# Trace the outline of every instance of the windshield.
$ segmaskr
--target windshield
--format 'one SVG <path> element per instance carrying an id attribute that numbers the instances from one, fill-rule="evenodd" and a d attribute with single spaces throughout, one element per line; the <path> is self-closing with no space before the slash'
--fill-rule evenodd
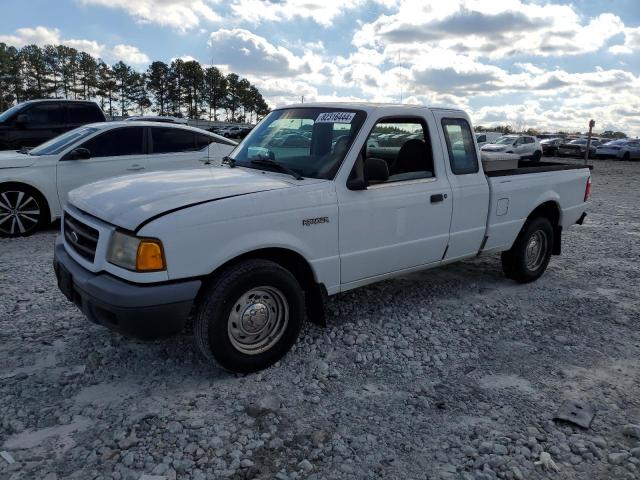
<path id="1" fill-rule="evenodd" d="M 571 144 L 578 144 L 578 145 L 582 144 L 586 144 L 587 142 L 587 140 L 585 139 L 576 139 L 569 142 Z"/>
<path id="2" fill-rule="evenodd" d="M 97 131 L 99 129 L 92 127 L 80 127 L 54 138 L 29 151 L 29 154 L 37 156 L 58 154 L 75 141 L 83 139 Z"/>
<path id="3" fill-rule="evenodd" d="M 509 145 L 515 142 L 516 138 L 517 137 L 513 137 L 503 136 L 504 137 L 500 137 L 495 143 L 505 145 Z"/>
<path id="4" fill-rule="evenodd" d="M 294 108 L 277 110 L 268 115 L 230 155 L 239 166 L 279 171 L 277 167 L 270 167 L 259 160 L 271 160 L 287 168 L 304 177 L 330 179 L 334 177 L 353 141 L 360 129 L 366 117 L 365 112 L 348 109 L 312 107 L 308 108 Z"/>
<path id="5" fill-rule="evenodd" d="M 9 119 L 12 115 L 21 110 L 27 105 L 23 103 L 22 104 L 18 104 L 12 107 L 0 114 L 0 122 L 4 122 Z"/>

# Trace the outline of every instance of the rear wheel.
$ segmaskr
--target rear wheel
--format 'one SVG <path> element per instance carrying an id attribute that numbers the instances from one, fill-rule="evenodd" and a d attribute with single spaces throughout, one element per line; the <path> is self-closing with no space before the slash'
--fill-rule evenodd
<path id="1" fill-rule="evenodd" d="M 219 275 L 205 290 L 202 301 L 197 309 L 194 321 L 194 333 L 196 344 L 204 356 L 219 363 L 223 368 L 240 373 L 248 373 L 266 368 L 282 358 L 296 341 L 304 319 L 304 306 L 302 290 L 295 277 L 287 270 L 272 261 L 256 259 L 236 264 Z"/>
<path id="2" fill-rule="evenodd" d="M 5 186 L 0 186 L 0 237 L 18 237 L 31 235 L 45 224 L 46 212 L 46 203 L 41 195 L 34 190 L 24 186 L 14 185 L 9 185 Z"/>
<path id="3" fill-rule="evenodd" d="M 551 257 L 554 238 L 552 225 L 546 217 L 537 217 L 527 221 L 510 250 L 502 253 L 502 265 L 505 276 L 520 283 L 528 283 L 536 280 L 543 274 L 547 267 Z"/>
<path id="4" fill-rule="evenodd" d="M 534 162 L 538 162 L 540 161 L 542 156 L 542 152 L 538 150 L 536 151 L 535 151 L 532 157 L 532 161 Z"/>

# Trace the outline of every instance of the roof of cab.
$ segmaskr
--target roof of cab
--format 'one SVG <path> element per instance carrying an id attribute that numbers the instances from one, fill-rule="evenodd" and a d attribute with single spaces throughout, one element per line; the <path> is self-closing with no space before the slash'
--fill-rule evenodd
<path id="1" fill-rule="evenodd" d="M 425 109 L 441 111 L 458 112 L 463 112 L 462 110 L 453 108 L 431 107 L 418 104 L 381 103 L 363 102 L 310 102 L 312 103 L 295 104 L 284 106 L 277 109 L 294 108 L 349 108 L 363 110 L 367 112 L 372 112 L 376 110 L 393 109 L 393 110 L 406 109 Z"/>

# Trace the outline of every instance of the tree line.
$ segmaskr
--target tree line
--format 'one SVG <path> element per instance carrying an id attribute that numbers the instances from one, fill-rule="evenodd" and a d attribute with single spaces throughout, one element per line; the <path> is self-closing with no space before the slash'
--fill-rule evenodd
<path id="1" fill-rule="evenodd" d="M 269 108 L 258 89 L 247 80 L 234 73 L 225 75 L 215 66 L 203 67 L 198 61 L 175 59 L 170 64 L 160 61 L 154 61 L 143 71 L 138 71 L 121 61 L 111 65 L 86 53 L 65 45 L 27 45 L 19 49 L 0 42 L 0 112 L 16 103 L 31 99 L 50 98 L 83 99 L 97 101 L 108 116 L 126 116 L 131 113 L 140 114 L 151 111 L 161 115 L 170 115 L 197 119 L 204 118 L 215 121 L 224 118 L 228 121 L 245 122 L 255 121 L 268 113 Z"/>

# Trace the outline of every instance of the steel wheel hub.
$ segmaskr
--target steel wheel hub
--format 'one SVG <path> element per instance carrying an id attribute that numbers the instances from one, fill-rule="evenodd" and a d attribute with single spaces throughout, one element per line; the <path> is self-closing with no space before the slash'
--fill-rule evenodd
<path id="1" fill-rule="evenodd" d="M 237 350 L 244 354 L 253 355 L 265 352 L 274 346 L 282 337 L 288 324 L 289 314 L 286 298 L 281 291 L 273 287 L 264 286 L 249 290 L 241 296 L 234 304 L 228 317 L 228 336 L 231 343 Z"/>
<path id="2" fill-rule="evenodd" d="M 533 233 L 528 242 L 525 251 L 525 257 L 526 267 L 530 270 L 535 270 L 539 268 L 543 262 L 546 254 L 547 242 L 547 238 L 543 231 L 539 230 Z"/>
<path id="3" fill-rule="evenodd" d="M 32 230 L 37 226 L 40 214 L 40 207 L 36 199 L 31 195 L 23 191 L 5 191 L 0 194 L 0 231 L 10 235 L 23 234 Z"/>

